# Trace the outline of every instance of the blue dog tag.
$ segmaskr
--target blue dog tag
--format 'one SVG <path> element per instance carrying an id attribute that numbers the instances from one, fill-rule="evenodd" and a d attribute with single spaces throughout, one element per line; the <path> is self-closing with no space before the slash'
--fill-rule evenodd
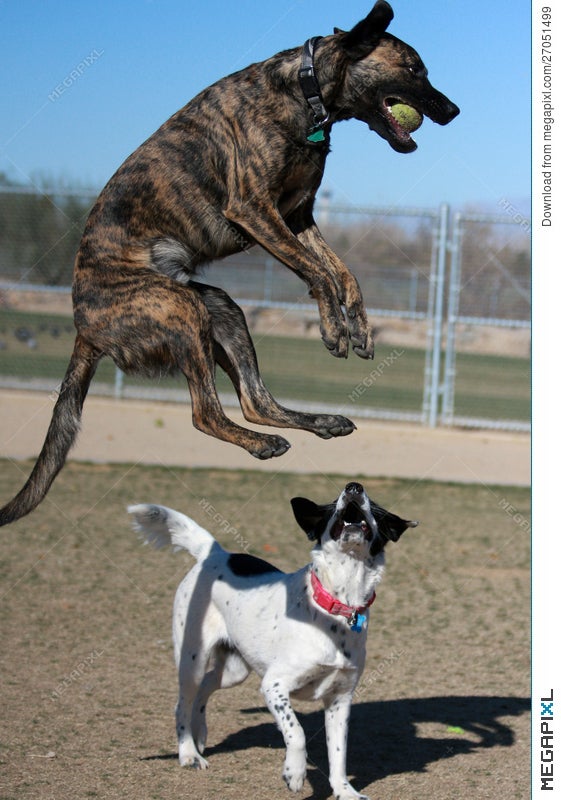
<path id="1" fill-rule="evenodd" d="M 355 614 L 350 626 L 352 631 L 361 632 L 362 628 L 366 621 L 366 616 L 361 614 Z"/>

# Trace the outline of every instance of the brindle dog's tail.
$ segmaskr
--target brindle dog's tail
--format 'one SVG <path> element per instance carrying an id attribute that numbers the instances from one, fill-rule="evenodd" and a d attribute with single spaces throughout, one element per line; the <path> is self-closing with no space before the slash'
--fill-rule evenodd
<path id="1" fill-rule="evenodd" d="M 55 405 L 51 421 L 43 447 L 31 474 L 25 485 L 16 496 L 0 510 L 0 526 L 10 523 L 28 514 L 43 500 L 55 478 L 64 465 L 67 455 L 79 432 L 83 403 L 101 355 L 78 335 L 76 339 L 72 356 Z"/>

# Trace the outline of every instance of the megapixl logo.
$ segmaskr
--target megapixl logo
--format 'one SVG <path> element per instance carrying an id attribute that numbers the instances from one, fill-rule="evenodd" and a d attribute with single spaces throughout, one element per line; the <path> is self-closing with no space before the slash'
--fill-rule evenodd
<path id="1" fill-rule="evenodd" d="M 541 790 L 553 790 L 554 787 L 553 782 L 553 688 L 548 696 L 540 698 L 540 766 Z"/>

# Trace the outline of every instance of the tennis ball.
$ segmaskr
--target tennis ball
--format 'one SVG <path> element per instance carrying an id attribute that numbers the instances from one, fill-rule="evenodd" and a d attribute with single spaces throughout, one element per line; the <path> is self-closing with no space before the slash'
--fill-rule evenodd
<path id="1" fill-rule="evenodd" d="M 414 108 L 403 103 L 398 102 L 390 106 L 390 111 L 402 129 L 409 133 L 417 130 L 421 125 L 424 117 Z"/>

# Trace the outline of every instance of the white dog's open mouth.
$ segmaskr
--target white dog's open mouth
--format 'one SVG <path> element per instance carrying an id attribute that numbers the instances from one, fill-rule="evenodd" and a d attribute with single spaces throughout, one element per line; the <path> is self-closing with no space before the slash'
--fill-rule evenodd
<path id="1" fill-rule="evenodd" d="M 359 538 L 368 541 L 372 540 L 374 536 L 374 532 L 371 525 L 365 517 L 364 512 L 356 502 L 352 501 L 340 512 L 331 529 L 330 534 L 332 539 L 337 540 L 343 536 L 345 539 L 352 538 Z"/>

